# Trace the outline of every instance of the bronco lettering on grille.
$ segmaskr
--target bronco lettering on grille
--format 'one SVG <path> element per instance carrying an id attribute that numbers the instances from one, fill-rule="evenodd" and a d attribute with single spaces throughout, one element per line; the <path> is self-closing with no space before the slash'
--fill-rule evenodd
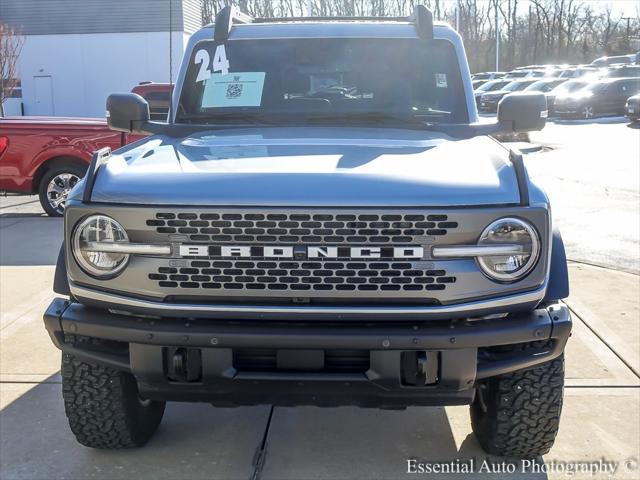
<path id="1" fill-rule="evenodd" d="M 180 257 L 236 257 L 247 258 L 251 257 L 268 258 L 351 258 L 366 259 L 370 258 L 407 259 L 421 259 L 424 255 L 424 248 L 420 246 L 407 246 L 391 247 L 369 246 L 346 247 L 330 246 L 244 246 L 233 246 L 225 245 L 221 246 L 211 245 L 179 245 L 179 253 Z"/>

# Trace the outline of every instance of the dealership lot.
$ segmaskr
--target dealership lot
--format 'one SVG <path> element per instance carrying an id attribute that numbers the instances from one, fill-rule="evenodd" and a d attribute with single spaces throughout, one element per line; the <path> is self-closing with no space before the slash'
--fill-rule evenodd
<path id="1" fill-rule="evenodd" d="M 471 433 L 467 407 L 413 408 L 397 412 L 344 408 L 335 409 L 258 407 L 217 410 L 205 404 L 169 404 L 161 428 L 146 448 L 132 451 L 94 451 L 77 445 L 64 417 L 59 374 L 59 353 L 51 343 L 42 324 L 41 315 L 53 295 L 51 284 L 62 232 L 62 220 L 43 217 L 35 197 L 8 197 L 0 200 L 0 452 L 2 479 L 79 478 L 203 478 L 242 479 L 401 478 L 407 476 L 407 458 L 425 461 L 477 460 L 486 458 Z M 560 434 L 554 449 L 542 459 L 549 468 L 555 462 L 618 461 L 614 478 L 637 478 L 640 455 L 640 287 L 639 232 L 640 130 L 629 127 L 624 120 L 613 118 L 584 122 L 556 122 L 531 137 L 531 152 L 525 156 L 531 175 L 545 187 L 551 198 L 556 220 L 563 232 L 571 262 L 572 293 L 568 302 L 574 313 L 574 333 L 567 349 L 567 386 Z M 529 472 L 520 478 L 567 478 L 563 472 Z M 513 478 L 512 473 L 499 473 L 497 478 Z M 483 472 L 478 478 L 496 478 Z M 461 474 L 443 478 L 468 478 Z M 590 478 L 605 478 L 604 473 Z"/>

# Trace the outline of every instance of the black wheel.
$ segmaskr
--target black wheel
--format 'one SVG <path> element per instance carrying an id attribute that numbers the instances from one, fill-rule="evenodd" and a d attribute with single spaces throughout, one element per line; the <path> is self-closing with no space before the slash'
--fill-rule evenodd
<path id="1" fill-rule="evenodd" d="M 472 427 L 475 434 L 484 450 L 490 454 L 510 457 L 531 458 L 546 454 L 552 447 L 558 431 L 563 397 L 564 373 L 564 360 L 562 356 L 554 360 L 536 367 L 489 379 L 478 387 L 475 399 L 470 411 Z"/>
<path id="2" fill-rule="evenodd" d="M 80 179 L 84 176 L 86 169 L 81 166 L 70 164 L 64 165 L 54 166 L 45 173 L 38 186 L 39 199 L 42 207 L 49 216 L 58 217 L 63 215 L 67 198 L 70 191 Z"/>
<path id="3" fill-rule="evenodd" d="M 106 449 L 122 449 L 142 446 L 150 439 L 160 424 L 165 408 L 165 403 L 141 399 L 135 380 L 131 374 L 114 370 L 97 364 L 84 362 L 71 355 L 62 353 L 62 381 L 65 410 L 71 429 L 79 443 L 88 447 Z"/>

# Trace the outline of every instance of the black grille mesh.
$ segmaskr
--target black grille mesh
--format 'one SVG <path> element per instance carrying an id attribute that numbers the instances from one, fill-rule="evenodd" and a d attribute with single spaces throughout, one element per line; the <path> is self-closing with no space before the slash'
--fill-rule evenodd
<path id="1" fill-rule="evenodd" d="M 154 219 L 147 219 L 146 224 L 155 228 L 156 232 L 162 234 L 186 234 L 191 242 L 238 243 L 287 244 L 295 243 L 334 244 L 346 243 L 355 244 L 414 243 L 419 238 L 446 235 L 449 230 L 457 228 L 458 223 L 449 219 L 447 215 L 395 214 L 318 214 L 296 213 L 283 214 L 253 213 L 181 213 L 157 212 Z"/>
<path id="2" fill-rule="evenodd" d="M 231 259 L 229 260 L 192 260 L 189 267 L 161 267 L 154 273 L 149 274 L 149 278 L 158 282 L 159 287 L 172 288 L 224 290 L 326 291 L 423 291 L 444 290 L 447 284 L 454 283 L 456 278 L 448 275 L 444 270 L 427 270 L 419 268 L 420 263 L 373 261 L 333 261 L 251 260 Z"/>

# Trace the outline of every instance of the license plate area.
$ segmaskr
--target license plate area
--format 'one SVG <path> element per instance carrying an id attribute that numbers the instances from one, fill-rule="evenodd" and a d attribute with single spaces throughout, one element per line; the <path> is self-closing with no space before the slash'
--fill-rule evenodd
<path id="1" fill-rule="evenodd" d="M 236 371 L 244 373 L 262 373 L 266 372 L 277 373 L 295 372 L 320 373 L 336 373 L 363 374 L 370 369 L 370 351 L 357 349 L 284 349 L 244 348 L 233 350 L 233 366 Z"/>

